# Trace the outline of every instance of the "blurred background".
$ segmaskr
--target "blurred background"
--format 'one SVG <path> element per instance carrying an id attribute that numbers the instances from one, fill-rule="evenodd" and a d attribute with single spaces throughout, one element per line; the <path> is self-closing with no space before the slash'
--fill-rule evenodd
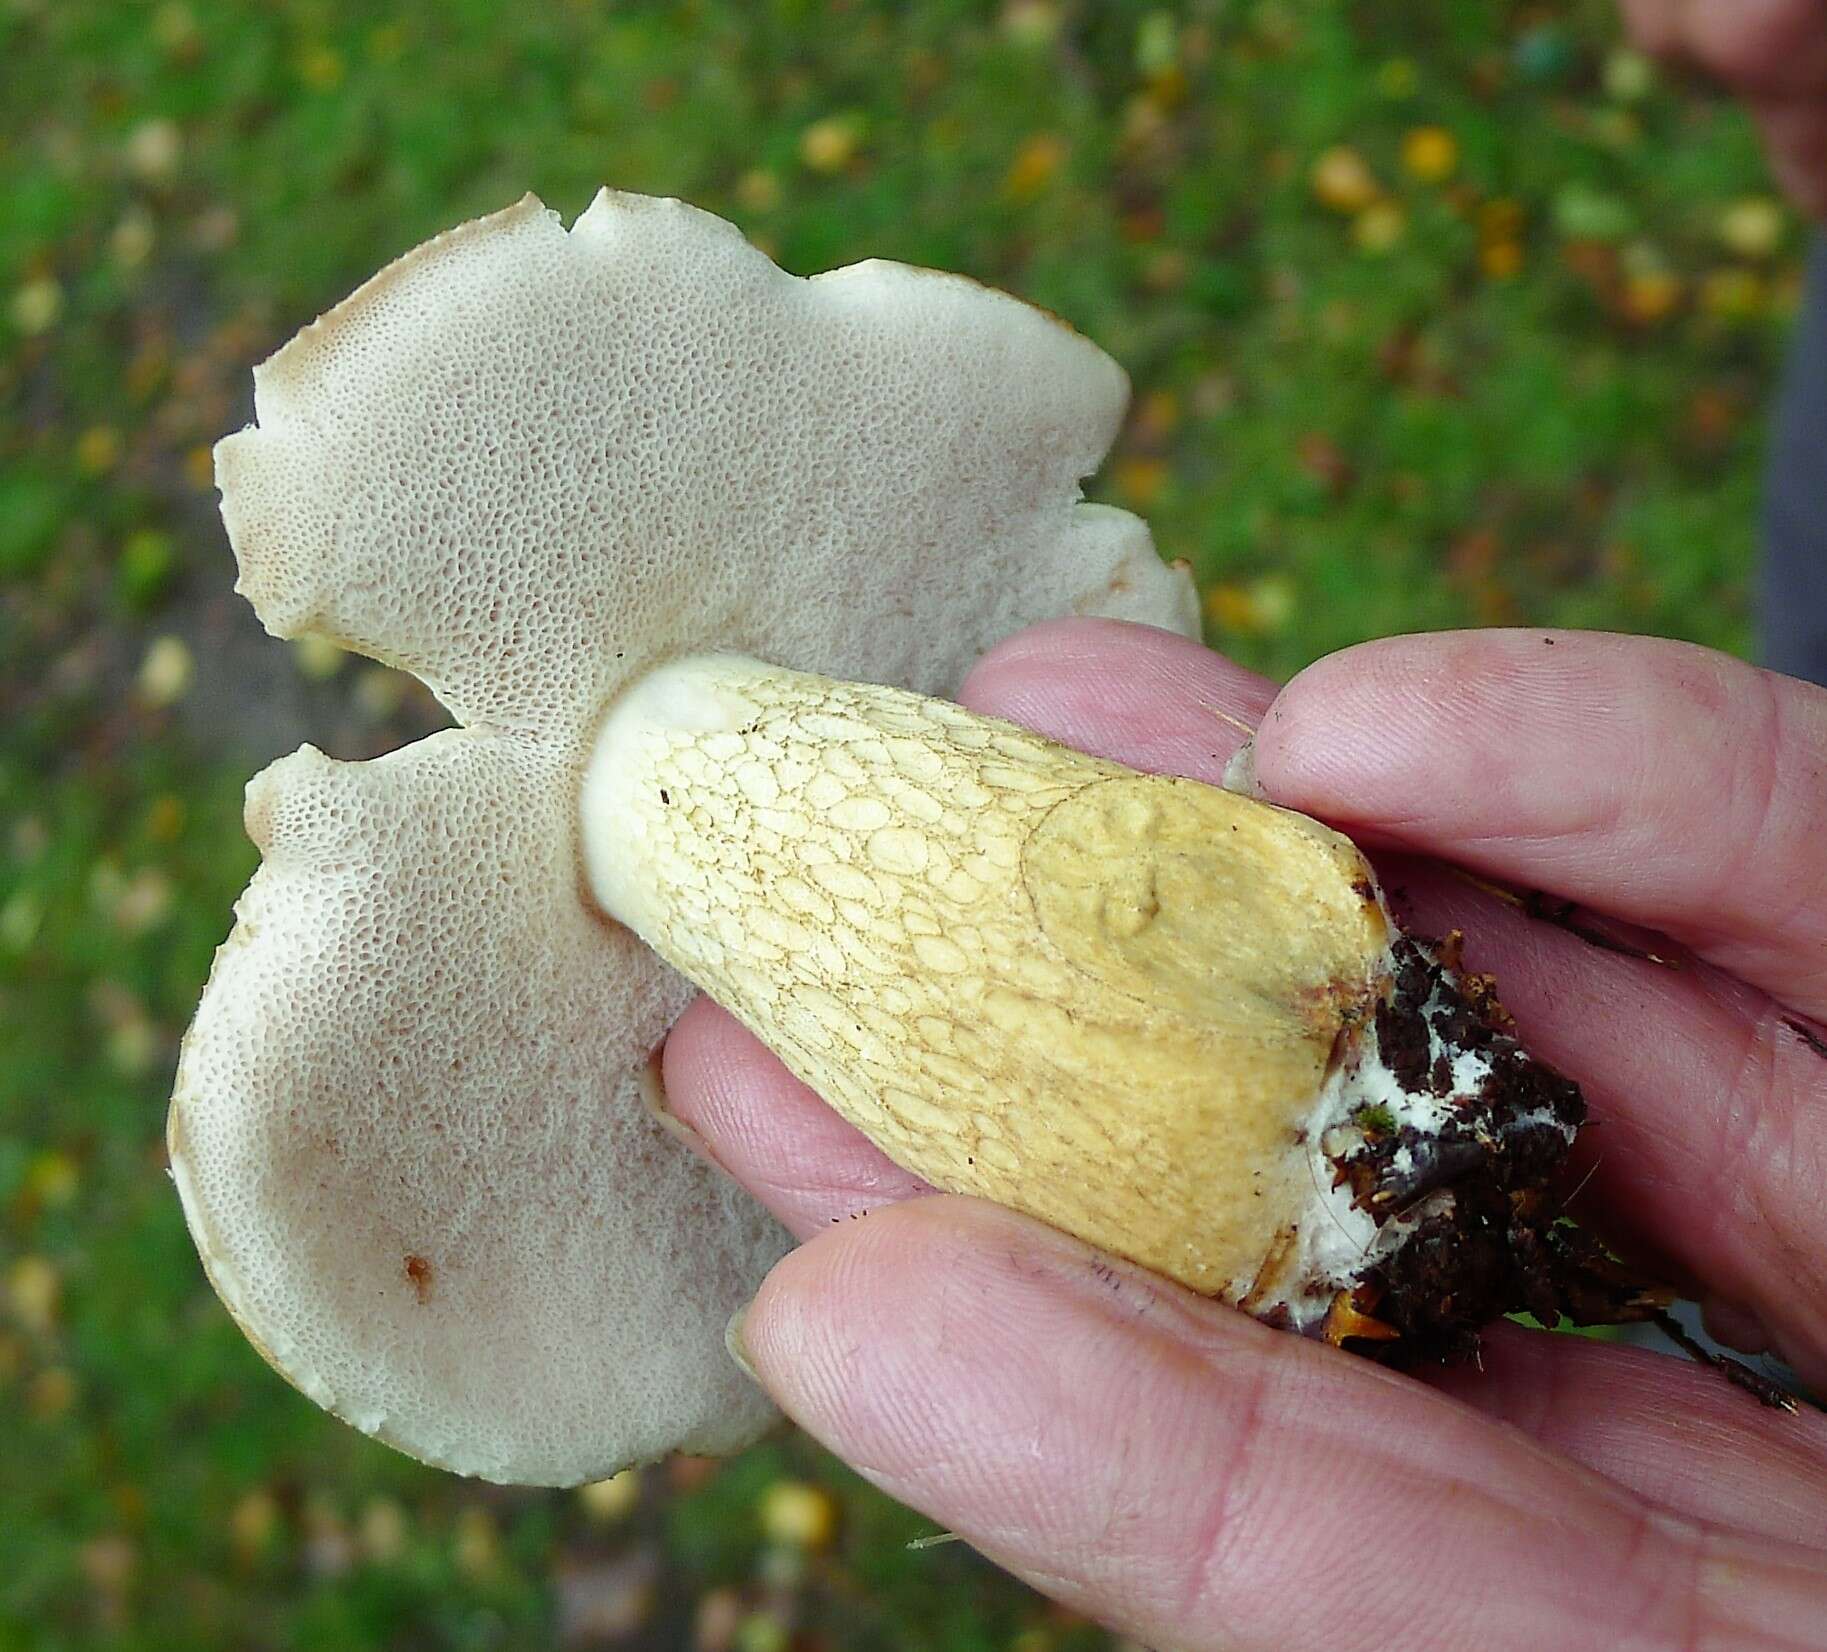
<path id="1" fill-rule="evenodd" d="M 725 215 L 798 273 L 877 254 L 966 272 L 1057 310 L 1125 363 L 1137 389 L 1130 423 L 1094 492 L 1150 516 L 1161 548 L 1198 569 L 1211 643 L 1275 674 L 1376 633 L 1471 623 L 1556 623 L 1651 631 L 1746 651 L 1764 409 L 1798 291 L 1803 232 L 1776 199 L 1743 116 L 1623 48 L 1610 2 L 1202 0 L 1174 7 L 1074 0 L 706 0 L 682 6 L 355 0 L 0 0 L 0 1512 L 0 1648 L 991 1648 L 1035 1652 L 1104 1647 L 1104 1637 L 1004 1580 L 961 1545 L 908 1548 L 930 1529 L 790 1434 L 725 1465 L 683 1459 L 570 1494 L 499 1491 L 424 1470 L 321 1415 L 260 1364 L 205 1286 L 164 1173 L 160 1130 L 177 1041 L 254 858 L 239 826 L 239 791 L 254 767 L 308 738 L 344 758 L 381 752 L 443 720 L 414 682 L 334 650 L 268 641 L 238 599 L 211 483 L 210 442 L 251 415 L 250 366 L 395 253 L 532 188 L 570 217 L 600 183 L 683 196 Z"/>

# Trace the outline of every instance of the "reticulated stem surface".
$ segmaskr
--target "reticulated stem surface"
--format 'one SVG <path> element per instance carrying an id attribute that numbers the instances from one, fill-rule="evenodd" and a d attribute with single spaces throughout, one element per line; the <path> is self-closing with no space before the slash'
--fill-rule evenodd
<path id="1" fill-rule="evenodd" d="M 591 885 L 601 905 L 759 1034 L 797 1074 L 901 1164 L 943 1189 L 992 1197 L 1209 1293 L 1246 1297 L 1296 1215 L 1314 1204 L 1311 1123 L 1342 1036 L 1365 1023 L 1385 985 L 1390 930 L 1367 865 L 1350 841 L 1308 819 L 1182 778 L 1139 774 L 929 697 L 795 673 L 730 656 L 699 656 L 658 669 L 617 700 L 604 720 L 582 789 L 583 846 Z"/>

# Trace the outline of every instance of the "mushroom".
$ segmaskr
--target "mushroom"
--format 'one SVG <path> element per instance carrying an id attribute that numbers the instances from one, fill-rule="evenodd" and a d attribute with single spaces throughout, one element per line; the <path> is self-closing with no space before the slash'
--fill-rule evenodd
<path id="1" fill-rule="evenodd" d="M 422 1460 L 499 1481 L 574 1483 L 666 1452 L 736 1450 L 772 1413 L 722 1352 L 722 1328 L 786 1245 L 781 1231 L 643 1106 L 643 1072 L 696 983 L 734 1011 L 845 1116 L 932 1185 L 1001 1200 L 1279 1324 L 1355 1346 L 1453 1353 L 1494 1314 L 1545 1296 L 1559 1230 L 1542 1192 L 1582 1118 L 1578 1090 L 1524 1055 L 1485 984 L 1395 928 L 1364 856 L 1327 827 L 1246 796 L 1089 757 L 939 699 L 980 651 L 1035 618 L 1080 612 L 1196 628 L 1186 571 L 1161 564 L 1140 521 L 1078 498 L 1116 430 L 1127 388 L 1116 364 L 1053 318 L 962 279 L 874 261 L 803 281 L 782 273 L 724 222 L 679 203 L 603 192 L 568 231 L 531 197 L 405 256 L 256 369 L 257 422 L 217 448 L 224 514 L 246 592 L 270 632 L 321 635 L 419 674 L 462 725 L 370 763 L 334 763 L 307 746 L 250 785 L 246 821 L 264 856 L 185 1043 L 170 1115 L 170 1164 L 210 1280 L 266 1358 L 320 1404 Z"/>
<path id="2" fill-rule="evenodd" d="M 218 478 L 243 592 L 276 636 L 320 635 L 420 675 L 461 725 L 369 763 L 337 763 L 306 746 L 249 785 L 245 820 L 265 862 L 242 899 L 181 1055 L 168 1127 L 171 1169 L 209 1279 L 258 1349 L 309 1397 L 425 1462 L 500 1481 L 576 1483 L 676 1449 L 723 1453 L 754 1439 L 774 1414 L 723 1351 L 723 1328 L 788 1242 L 759 1207 L 659 1124 L 642 1100 L 648 1059 L 694 990 L 591 899 L 581 871 L 578 798 L 601 711 L 656 665 L 688 649 L 745 649 L 783 664 L 943 693 L 987 646 L 1041 617 L 1081 612 L 1197 629 L 1190 579 L 1161 562 L 1141 521 L 1078 496 L 1119 427 L 1128 387 L 1116 363 L 1053 317 L 963 279 L 875 261 L 806 280 L 786 276 L 726 223 L 678 202 L 603 192 L 568 231 L 532 197 L 409 252 L 255 370 L 257 424 L 218 444 Z"/>

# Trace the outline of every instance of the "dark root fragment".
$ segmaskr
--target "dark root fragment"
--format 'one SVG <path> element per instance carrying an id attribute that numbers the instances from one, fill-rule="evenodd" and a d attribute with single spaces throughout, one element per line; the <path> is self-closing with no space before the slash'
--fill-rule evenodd
<path id="1" fill-rule="evenodd" d="M 1350 1188 L 1354 1203 L 1381 1227 L 1394 1220 L 1411 1225 L 1402 1242 L 1373 1265 L 1350 1293 L 1350 1308 L 1395 1332 L 1374 1351 L 1391 1364 L 1473 1358 L 1480 1330 L 1493 1319 L 1523 1309 L 1557 1319 L 1564 1293 L 1557 1282 L 1556 1208 L 1548 1193 L 1586 1111 L 1577 1086 L 1523 1052 L 1487 978 L 1457 974 L 1458 939 L 1455 935 L 1437 952 L 1405 937 L 1394 942 L 1394 985 L 1375 1016 L 1379 1055 L 1406 1091 L 1449 1101 L 1449 1117 L 1437 1130 L 1406 1123 L 1395 1129 L 1382 1109 L 1364 1109 L 1354 1116 L 1362 1140 L 1331 1160 L 1337 1179 Z M 1488 1069 L 1475 1094 L 1451 1096 L 1453 1055 L 1479 1055 Z M 1361 1333 L 1331 1338 L 1361 1344 Z M 1341 1328 L 1350 1318 L 1341 1310 L 1332 1321 Z"/>
<path id="2" fill-rule="evenodd" d="M 1394 942 L 1395 980 L 1375 1019 L 1381 1056 L 1407 1091 L 1448 1098 L 1452 1062 L 1429 1048 L 1482 1055 L 1490 1068 L 1476 1095 L 1452 1097 L 1448 1121 L 1435 1132 L 1394 1124 L 1386 1108 L 1363 1108 L 1354 1115 L 1358 1139 L 1330 1160 L 1338 1181 L 1380 1229 L 1393 1221 L 1409 1225 L 1405 1236 L 1335 1299 L 1322 1331 L 1327 1340 L 1394 1366 L 1475 1361 L 1482 1328 L 1501 1316 L 1526 1311 L 1545 1327 L 1651 1323 L 1769 1405 L 1792 1404 L 1781 1390 L 1745 1367 L 1698 1349 L 1667 1316 L 1674 1292 L 1631 1273 L 1590 1234 L 1563 1215 L 1564 1200 L 1552 1192 L 1587 1110 L 1577 1086 L 1523 1051 L 1488 977 L 1458 974 L 1458 936 L 1437 950 L 1404 937 Z"/>

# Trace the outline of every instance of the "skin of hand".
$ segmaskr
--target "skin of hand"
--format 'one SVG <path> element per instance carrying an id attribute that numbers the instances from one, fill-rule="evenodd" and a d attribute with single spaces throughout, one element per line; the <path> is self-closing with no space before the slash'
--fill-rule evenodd
<path id="1" fill-rule="evenodd" d="M 1655 57 L 1694 68 L 1713 77 L 1745 99 L 1762 131 L 1778 180 L 1798 205 L 1818 219 L 1827 220 L 1827 5 L 1821 0 L 1620 0 L 1632 43 Z"/>
<path id="2" fill-rule="evenodd" d="M 1827 1648 L 1827 1418 L 1766 1410 L 1711 1371 L 1653 1352 L 1498 1325 L 1477 1369 L 1409 1377 L 1261 1325 L 1013 1213 L 924 1189 L 835 1116 L 722 1011 L 702 1001 L 679 1023 L 664 1053 L 669 1106 L 805 1243 L 776 1267 L 734 1331 L 749 1364 L 791 1417 L 875 1482 L 1049 1595 L 1152 1646 L 1235 1652 L 1704 1649 Z M 1412 928 L 1467 931 L 1468 967 L 1493 971 L 1531 1049 L 1581 1080 L 1600 1126 L 1583 1136 L 1578 1210 L 1644 1263 L 1688 1284 L 1739 1343 L 1769 1343 L 1817 1386 L 1827 1374 L 1827 693 L 1688 645 L 1589 633 L 1489 632 L 1389 639 L 1322 660 L 1281 691 L 1193 643 L 1141 627 L 1074 620 L 1036 628 L 993 652 L 962 691 L 965 703 L 1134 766 L 1216 780 L 1241 737 L 1227 718 L 1258 724 L 1258 775 L 1272 797 L 1334 823 L 1373 849 Z M 1515 887 L 1547 889 L 1671 939 L 1680 969 L 1597 948 L 1442 871 L 1441 859 Z"/>

